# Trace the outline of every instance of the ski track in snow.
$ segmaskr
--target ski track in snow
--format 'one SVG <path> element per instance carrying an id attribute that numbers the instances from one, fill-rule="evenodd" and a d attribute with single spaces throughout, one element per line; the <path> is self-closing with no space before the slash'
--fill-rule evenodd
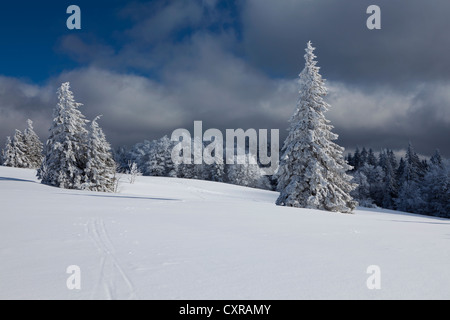
<path id="1" fill-rule="evenodd" d="M 98 280 L 96 285 L 91 295 L 91 299 L 100 298 L 99 292 L 101 285 L 105 291 L 106 298 L 110 300 L 121 299 L 138 299 L 135 287 L 119 261 L 115 253 L 115 248 L 109 236 L 103 218 L 90 218 L 86 224 L 86 232 L 93 242 L 100 253 L 101 257 Z M 125 297 L 118 296 L 117 285 L 119 281 L 126 285 Z"/>

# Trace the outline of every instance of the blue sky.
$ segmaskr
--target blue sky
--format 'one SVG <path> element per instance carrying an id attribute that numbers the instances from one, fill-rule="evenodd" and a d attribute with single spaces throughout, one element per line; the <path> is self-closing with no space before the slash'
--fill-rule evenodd
<path id="1" fill-rule="evenodd" d="M 223 1 L 213 0 L 81 1 L 22 1 L 3 3 L 0 13 L 0 140 L 25 126 L 27 117 L 34 120 L 37 133 L 45 140 L 56 98 L 55 92 L 61 82 L 70 81 L 77 100 L 85 105 L 81 110 L 90 119 L 103 113 L 102 125 L 113 146 L 134 144 L 145 139 L 156 139 L 178 128 L 192 129 L 194 120 L 203 120 L 205 128 L 280 129 L 281 137 L 285 137 L 287 122 L 295 107 L 298 89 L 296 77 L 304 65 L 303 56 L 306 42 L 311 40 L 315 46 L 322 75 L 326 78 L 329 91 L 328 102 L 333 106 L 328 115 L 340 137 L 339 143 L 349 149 L 364 145 L 379 150 L 385 146 L 400 151 L 411 141 L 420 153 L 430 154 L 438 147 L 445 156 L 450 156 L 450 147 L 447 141 L 450 131 L 450 39 L 445 31 L 450 29 L 450 3 L 446 0 L 435 0 L 432 7 L 421 0 L 399 1 L 377 0 L 382 11 L 382 30 L 369 31 L 366 27 L 368 1 L 336 0 L 283 0 L 277 1 L 259 0 Z M 66 9 L 71 3 L 81 7 L 82 30 L 67 30 L 66 25 Z"/>
<path id="2" fill-rule="evenodd" d="M 109 46 L 115 50 L 119 50 L 128 42 L 123 33 L 133 27 L 134 17 L 126 12 L 130 7 L 142 5 L 149 7 L 153 6 L 157 10 L 171 1 L 125 1 L 121 0 L 71 1 L 46 1 L 30 1 L 10 2 L 3 4 L 0 13 L 0 35 L 3 40 L 2 53 L 2 60 L 0 66 L 1 73 L 6 76 L 23 78 L 35 83 L 43 84 L 52 76 L 59 74 L 63 70 L 73 69 L 88 64 L 89 60 L 81 62 L 73 59 L 61 49 L 61 41 L 68 36 L 76 36 L 86 40 L 98 42 Z M 203 28 L 213 33 L 222 31 L 223 29 L 232 28 L 237 35 L 240 33 L 237 8 L 235 1 L 220 1 L 217 5 L 216 9 L 228 17 L 226 22 L 219 19 L 213 22 L 194 26 L 184 25 L 170 34 L 170 41 L 179 42 L 193 34 L 194 31 Z M 66 21 L 70 14 L 66 14 L 66 8 L 72 4 L 78 5 L 82 11 L 82 30 L 70 30 L 66 28 Z M 133 72 L 138 73 L 143 70 L 134 69 Z M 158 34 L 158 29 L 152 31 Z"/>
<path id="3" fill-rule="evenodd" d="M 79 65 L 68 56 L 60 51 L 58 47 L 62 38 L 67 35 L 94 36 L 101 40 L 113 45 L 117 42 L 113 35 L 115 31 L 122 30 L 131 24 L 125 19 L 119 19 L 118 12 L 125 1 L 116 0 L 76 1 L 47 1 L 13 1 L 3 2 L 0 11 L 0 36 L 2 40 L 0 70 L 3 75 L 22 78 L 38 83 L 44 83 L 49 77 L 59 74 L 62 70 L 75 68 Z M 72 4 L 77 4 L 82 10 L 82 30 L 69 30 L 66 26 L 66 21 L 69 16 L 66 12 L 67 7 Z"/>

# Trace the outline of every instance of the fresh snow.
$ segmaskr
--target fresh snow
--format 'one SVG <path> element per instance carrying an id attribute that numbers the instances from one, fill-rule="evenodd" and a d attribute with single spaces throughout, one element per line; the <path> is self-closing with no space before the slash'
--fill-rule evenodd
<path id="1" fill-rule="evenodd" d="M 212 182 L 156 177 L 137 177 L 136 184 L 128 184 L 128 176 L 123 176 L 120 193 L 114 194 L 59 189 L 37 183 L 35 170 L 0 167 L 0 299 L 410 299 L 450 299 L 450 220 L 377 209 L 357 209 L 352 215 L 305 209 L 278 207 L 274 205 L 279 193 Z M 66 268 L 77 264 L 81 269 L 81 290 L 68 290 Z M 381 267 L 381 290 L 369 290 L 365 284 L 370 275 L 365 272 L 371 264 Z"/>

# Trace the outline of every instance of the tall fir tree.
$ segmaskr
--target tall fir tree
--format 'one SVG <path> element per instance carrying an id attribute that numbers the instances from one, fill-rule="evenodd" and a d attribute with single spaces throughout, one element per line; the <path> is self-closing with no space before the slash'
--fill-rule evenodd
<path id="1" fill-rule="evenodd" d="M 114 177 L 116 167 L 111 150 L 110 144 L 107 141 L 104 133 L 98 124 L 99 116 L 94 119 L 91 123 L 87 151 L 87 162 L 84 171 L 84 175 L 83 179 L 84 183 L 82 187 L 88 190 L 102 192 L 113 192 L 115 184 Z"/>
<path id="2" fill-rule="evenodd" d="M 360 155 L 360 166 L 364 166 L 367 162 L 368 164 L 368 156 L 369 154 L 366 148 L 364 146 L 363 148 Z"/>
<path id="3" fill-rule="evenodd" d="M 367 159 L 367 163 L 372 166 L 374 166 L 374 167 L 378 165 L 378 162 L 376 157 L 372 149 L 370 148 L 368 152 Z"/>
<path id="4" fill-rule="evenodd" d="M 2 154 L 3 160 L 2 165 L 5 166 L 10 167 L 14 167 L 15 165 L 15 160 L 12 141 L 10 136 L 8 136 L 6 140 L 5 148 L 3 151 L 3 156 Z"/>
<path id="5" fill-rule="evenodd" d="M 420 190 L 424 175 L 423 164 L 420 160 L 419 156 L 416 153 L 411 143 L 409 143 L 405 158 L 403 172 L 399 180 L 399 192 L 397 202 L 396 200 L 397 209 L 401 211 L 421 213 L 425 204 Z"/>
<path id="6" fill-rule="evenodd" d="M 382 193 L 381 206 L 388 209 L 395 209 L 395 203 L 397 196 L 397 183 L 395 171 L 395 167 L 393 165 L 395 159 L 392 158 L 394 152 L 387 151 L 385 150 L 380 153 L 380 165 L 384 172 Z"/>
<path id="7" fill-rule="evenodd" d="M 401 178 L 402 177 L 405 170 L 406 165 L 405 161 L 403 157 L 401 157 L 399 163 L 399 164 L 396 171 L 396 177 L 398 182 L 400 182 Z"/>
<path id="8" fill-rule="evenodd" d="M 88 132 L 86 128 L 87 121 L 78 108 L 83 104 L 75 102 L 73 94 L 70 90 L 70 83 L 66 82 L 61 85 L 57 92 L 59 101 L 54 110 L 52 127 L 50 129 L 50 134 L 45 145 L 44 155 L 44 159 L 40 169 L 38 171 L 38 176 L 42 181 L 43 184 L 69 189 L 82 189 L 84 172 L 87 161 L 87 150 Z"/>
<path id="9" fill-rule="evenodd" d="M 323 114 L 329 109 L 329 105 L 324 101 L 327 91 L 315 60 L 314 49 L 308 41 L 305 58 L 306 62 L 305 67 L 300 74 L 300 94 L 296 110 L 290 120 L 289 133 L 282 150 L 282 156 L 278 174 L 278 188 L 280 195 L 276 201 L 277 205 L 318 209 L 348 213 L 354 209 L 357 204 L 352 198 L 350 192 L 356 187 L 350 182 L 352 178 L 345 173 L 352 168 L 346 163 L 343 155 L 344 149 L 332 141 L 339 137 L 332 132 L 333 127 Z"/>
<path id="10" fill-rule="evenodd" d="M 441 156 L 439 150 L 436 151 L 430 160 L 429 168 L 426 174 L 421 188 L 423 197 L 426 202 L 425 209 L 423 213 L 442 217 L 450 217 L 450 212 L 448 211 L 450 208 L 450 173 L 448 169 L 444 164 Z"/>
<path id="11" fill-rule="evenodd" d="M 353 177 L 353 182 L 357 183 L 357 187 L 350 193 L 358 202 L 360 206 L 372 208 L 375 207 L 374 201 L 370 195 L 370 185 L 367 177 L 367 173 L 365 171 L 363 167 L 351 173 Z"/>
<path id="12" fill-rule="evenodd" d="M 7 144 L 8 144 L 5 154 L 5 161 L 4 165 L 9 167 L 24 168 L 28 168 L 27 150 L 25 142 L 23 133 L 19 130 L 16 129 L 12 141 L 8 140 Z"/>
<path id="13" fill-rule="evenodd" d="M 361 154 L 359 148 L 360 147 L 356 147 L 356 149 L 353 158 L 353 170 L 355 171 L 362 167 L 363 164 L 361 158 Z"/>
<path id="14" fill-rule="evenodd" d="M 388 150 L 387 153 L 387 157 L 388 161 L 390 161 L 392 167 L 396 175 L 396 171 L 398 167 L 398 165 L 396 157 L 393 151 L 394 150 Z"/>
<path id="15" fill-rule="evenodd" d="M 43 145 L 38 136 L 34 131 L 33 124 L 32 120 L 27 120 L 28 127 L 24 132 L 24 139 L 26 147 L 26 153 L 28 161 L 28 168 L 38 169 L 42 164 L 43 157 L 42 154 L 43 149 Z"/>

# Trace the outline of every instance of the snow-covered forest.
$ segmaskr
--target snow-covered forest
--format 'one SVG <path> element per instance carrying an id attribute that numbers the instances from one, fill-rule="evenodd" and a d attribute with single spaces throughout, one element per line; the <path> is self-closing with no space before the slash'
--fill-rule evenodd
<path id="1" fill-rule="evenodd" d="M 16 130 L 12 138 L 8 136 L 0 160 L 2 165 L 9 167 L 37 169 L 37 175 L 43 184 L 61 188 L 105 192 L 118 192 L 119 174 L 131 174 L 130 184 L 138 175 L 204 180 L 226 183 L 262 189 L 280 191 L 277 205 L 345 212 L 351 212 L 356 206 L 377 207 L 427 215 L 450 218 L 450 161 L 442 157 L 438 150 L 429 158 L 418 156 L 410 142 L 404 154 L 385 149 L 376 153 L 371 149 L 362 148 L 344 157 L 344 149 L 334 142 L 339 136 L 332 132 L 333 127 L 324 115 L 330 106 L 324 101 L 327 91 L 315 60 L 314 49 L 309 41 L 306 50 L 305 67 L 300 74 L 300 95 L 296 109 L 290 120 L 289 134 L 281 150 L 281 157 L 278 172 L 271 176 L 265 175 L 264 167 L 259 164 L 258 156 L 250 153 L 246 146 L 247 160 L 244 164 L 226 164 L 220 161 L 210 164 L 176 164 L 172 159 L 172 150 L 177 143 L 165 136 L 156 140 L 138 143 L 130 148 L 121 147 L 113 151 L 98 123 L 100 116 L 88 122 L 80 109 L 82 103 L 77 103 L 68 83 L 63 83 L 57 92 L 58 102 L 53 112 L 53 119 L 48 138 L 44 144 L 35 133 L 32 120 L 28 120 L 27 127 L 24 131 Z M 224 149 L 224 153 L 238 154 L 236 144 L 233 151 Z M 192 145 L 208 146 L 206 142 L 195 141 Z M 190 153 L 193 160 L 201 148 Z"/>
<path id="2" fill-rule="evenodd" d="M 450 161 L 441 156 L 438 150 L 431 158 L 419 157 L 410 143 L 405 153 L 386 149 L 376 152 L 369 148 L 356 148 L 356 151 L 347 155 L 346 160 L 353 169 L 347 172 L 358 186 L 351 194 L 360 206 L 383 208 L 450 218 Z M 98 123 L 94 121 L 90 126 L 93 131 L 85 137 L 91 144 L 90 164 L 86 164 L 86 175 L 96 167 L 96 161 L 111 163 L 102 169 L 115 166 L 118 173 L 133 173 L 149 176 L 174 177 L 222 182 L 270 190 L 276 190 L 276 177 L 262 175 L 262 169 L 256 165 L 228 165 L 224 164 L 202 165 L 173 165 L 170 154 L 174 143 L 167 137 L 152 141 L 146 141 L 136 144 L 130 148 L 121 147 L 113 152 L 115 163 L 110 162 L 107 157 L 103 160 L 97 158 L 108 154 L 104 149 L 104 135 L 100 134 Z M 5 148 L 2 151 L 2 166 L 22 168 L 42 168 L 42 144 L 32 129 L 32 122 L 29 120 L 29 126 L 23 133 L 17 129 L 12 139 L 8 136 Z M 90 189 L 100 191 L 109 191 L 90 185 Z"/>
<path id="3" fill-rule="evenodd" d="M 348 154 L 347 161 L 354 168 L 349 172 L 354 178 L 354 182 L 359 185 L 352 194 L 362 207 L 380 207 L 408 212 L 450 218 L 450 160 L 442 158 L 438 149 L 431 158 L 419 157 L 410 142 L 405 154 L 398 159 L 393 150 L 383 150 L 376 154 L 372 149 L 358 148 L 354 153 Z"/>

